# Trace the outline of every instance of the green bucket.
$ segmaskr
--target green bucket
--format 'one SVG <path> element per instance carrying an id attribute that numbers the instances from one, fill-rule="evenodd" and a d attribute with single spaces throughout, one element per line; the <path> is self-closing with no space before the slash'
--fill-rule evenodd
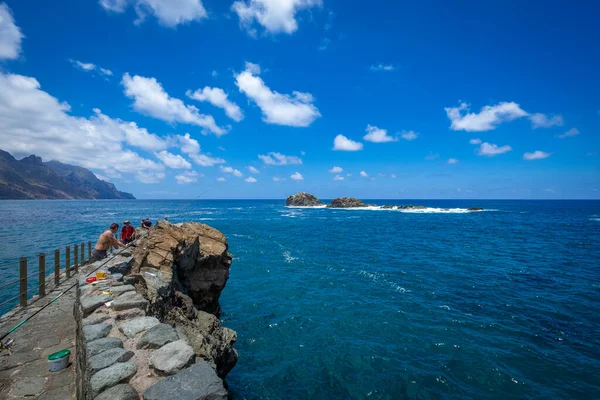
<path id="1" fill-rule="evenodd" d="M 48 356 L 49 370 L 52 372 L 60 371 L 68 366 L 71 351 L 67 349 L 57 352 L 52 354 Z"/>

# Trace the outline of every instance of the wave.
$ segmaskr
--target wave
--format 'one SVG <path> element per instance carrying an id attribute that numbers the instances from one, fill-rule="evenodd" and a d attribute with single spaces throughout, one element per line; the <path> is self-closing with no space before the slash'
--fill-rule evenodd
<path id="1" fill-rule="evenodd" d="M 332 210 L 357 211 L 390 211 L 408 213 L 444 213 L 451 214 L 474 213 L 481 212 L 500 211 L 497 209 L 471 210 L 467 208 L 441 208 L 437 207 L 417 208 L 401 208 L 398 206 L 389 207 L 377 206 L 368 206 L 364 207 L 336 208 L 332 208 Z M 286 206 L 286 208 L 293 208 L 306 209 L 317 208 L 321 209 L 323 208 L 327 208 L 326 204 L 322 206 L 311 207 L 301 206 Z"/>
<path id="2" fill-rule="evenodd" d="M 282 255 L 284 256 L 285 260 L 286 263 L 290 263 L 298 259 L 296 258 L 298 257 L 292 257 L 290 252 L 289 250 L 285 250 Z"/>
<path id="3" fill-rule="evenodd" d="M 592 221 L 600 222 L 600 218 L 590 218 L 591 222 Z"/>
<path id="4" fill-rule="evenodd" d="M 321 205 L 319 206 L 285 206 L 286 208 L 295 209 L 318 209 L 327 208 L 327 205 Z"/>

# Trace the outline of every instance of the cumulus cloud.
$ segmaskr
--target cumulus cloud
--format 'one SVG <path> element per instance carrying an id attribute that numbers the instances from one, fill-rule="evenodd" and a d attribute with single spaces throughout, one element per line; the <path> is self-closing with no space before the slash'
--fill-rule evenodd
<path id="1" fill-rule="evenodd" d="M 451 122 L 451 129 L 456 131 L 461 130 L 472 132 L 493 130 L 501 123 L 528 116 L 529 114 L 520 108 L 518 104 L 514 102 L 502 102 L 492 106 L 484 106 L 479 113 L 471 113 L 467 103 L 462 103 L 457 107 L 449 107 L 445 108 L 446 113 Z"/>
<path id="2" fill-rule="evenodd" d="M 529 116 L 529 118 L 532 123 L 532 129 L 541 128 L 547 128 L 555 126 L 563 126 L 564 122 L 562 115 L 553 115 L 549 117 L 545 114 L 541 113 L 536 113 Z"/>
<path id="3" fill-rule="evenodd" d="M 262 26 L 267 33 L 274 34 L 282 33 L 291 34 L 295 32 L 298 28 L 296 14 L 300 11 L 322 5 L 322 0 L 248 0 L 244 1 L 235 1 L 231 8 L 238 16 L 242 27 L 248 31 L 252 36 L 256 36 L 257 32 L 253 26 L 255 22 Z"/>
<path id="4" fill-rule="evenodd" d="M 283 178 L 277 177 L 276 176 L 271 179 L 275 182 L 284 181 L 287 179 L 285 178 Z"/>
<path id="5" fill-rule="evenodd" d="M 338 166 L 336 166 L 332 167 L 329 171 L 330 173 L 334 173 L 337 174 L 343 172 L 343 168 L 342 168 Z"/>
<path id="6" fill-rule="evenodd" d="M 245 178 L 245 182 L 252 183 L 256 183 L 257 181 L 257 179 L 251 176 L 246 179 Z"/>
<path id="7" fill-rule="evenodd" d="M 477 145 L 482 143 L 481 139 L 475 138 L 476 139 L 471 139 L 470 138 L 469 143 L 473 145 Z"/>
<path id="8" fill-rule="evenodd" d="M 248 166 L 247 168 L 251 173 L 255 174 L 259 174 L 261 172 L 258 169 L 252 166 Z"/>
<path id="9" fill-rule="evenodd" d="M 155 154 L 158 159 L 162 161 L 164 165 L 170 168 L 175 169 L 189 169 L 193 166 L 184 158 L 182 156 L 173 154 L 167 151 L 162 151 Z"/>
<path id="10" fill-rule="evenodd" d="M 298 172 L 296 172 L 289 177 L 294 180 L 299 181 L 304 179 L 302 175 Z"/>
<path id="11" fill-rule="evenodd" d="M 368 125 L 366 129 L 367 134 L 363 138 L 364 140 L 372 142 L 379 143 L 393 142 L 399 139 L 389 136 L 386 129 L 381 129 L 375 126 Z"/>
<path id="12" fill-rule="evenodd" d="M 195 164 L 205 167 L 209 167 L 220 164 L 227 163 L 224 159 L 204 154 L 190 154 L 189 156 Z"/>
<path id="13" fill-rule="evenodd" d="M 16 24 L 11 10 L 6 3 L 0 3 L 0 60 L 6 59 L 10 60 L 18 58 L 21 52 L 21 42 L 24 37 L 20 29 Z"/>
<path id="14" fill-rule="evenodd" d="M 541 151 L 537 151 L 524 153 L 523 158 L 525 160 L 536 160 L 548 158 L 551 154 L 552 153 L 548 153 Z"/>
<path id="15" fill-rule="evenodd" d="M 69 60 L 69 61 L 74 67 L 83 71 L 90 72 L 96 71 L 103 75 L 107 76 L 111 76 L 114 74 L 111 70 L 103 68 L 100 67 L 95 64 L 91 63 L 85 63 L 78 60 L 70 59 Z"/>
<path id="16" fill-rule="evenodd" d="M 127 73 L 123 75 L 122 83 L 125 89 L 125 95 L 134 100 L 133 108 L 140 113 L 171 123 L 176 123 L 176 122 L 200 126 L 204 128 L 202 132 L 204 135 L 208 130 L 218 136 L 226 134 L 227 130 L 218 126 L 212 116 L 201 114 L 196 107 L 184 104 L 182 100 L 176 98 L 170 97 L 159 82 L 154 78 L 147 78 L 136 75 L 132 77 Z"/>
<path id="17" fill-rule="evenodd" d="M 152 151 L 162 150 L 168 147 L 166 141 L 131 122 L 111 118 L 101 113 L 100 109 L 94 109 L 94 114 L 88 118 L 71 116 L 69 104 L 61 101 L 41 89 L 41 85 L 35 78 L 13 74 L 0 73 L 0 141 L 2 149 L 10 152 L 17 157 L 35 154 L 47 160 L 55 160 L 96 170 L 104 176 L 113 177 L 122 173 L 132 175 L 139 181 L 147 183 L 159 181 L 164 178 L 164 165 L 141 156 L 126 145 Z"/>
<path id="18" fill-rule="evenodd" d="M 415 132 L 411 130 L 412 131 L 402 131 L 400 136 L 405 140 L 410 141 L 414 140 L 418 137 L 418 133 Z"/>
<path id="19" fill-rule="evenodd" d="M 335 175 L 332 179 L 336 181 L 343 181 L 344 179 L 344 177 L 339 175 Z"/>
<path id="20" fill-rule="evenodd" d="M 216 179 L 218 182 L 225 182 L 226 180 L 226 178 L 222 177 L 220 177 Z"/>
<path id="21" fill-rule="evenodd" d="M 192 183 L 197 182 L 198 177 L 204 176 L 194 171 L 186 171 L 179 175 L 176 175 L 175 178 L 178 184 L 188 184 Z"/>
<path id="22" fill-rule="evenodd" d="M 491 144 L 486 142 L 482 142 L 476 153 L 481 156 L 485 156 L 489 157 L 505 153 L 511 151 L 512 149 L 509 145 L 499 146 L 495 144 Z"/>
<path id="23" fill-rule="evenodd" d="M 293 165 L 302 164 L 302 160 L 298 157 L 294 156 L 287 156 L 277 152 L 271 152 L 266 155 L 258 155 L 258 158 L 262 160 L 265 164 L 270 165 Z"/>
<path id="24" fill-rule="evenodd" d="M 563 134 L 559 135 L 558 134 L 558 138 L 564 139 L 565 138 L 579 135 L 580 133 L 580 131 L 576 128 L 572 128 Z"/>
<path id="25" fill-rule="evenodd" d="M 435 160 L 439 158 L 440 157 L 439 153 L 435 153 L 431 152 L 426 156 L 425 155 L 425 160 Z"/>
<path id="26" fill-rule="evenodd" d="M 449 158 L 448 160 L 448 164 L 456 164 L 460 161 L 457 159 L 453 158 Z"/>
<path id="27" fill-rule="evenodd" d="M 151 14 L 155 16 L 161 25 L 173 28 L 180 24 L 185 24 L 194 21 L 200 21 L 208 16 L 207 12 L 204 7 L 201 0 L 99 0 L 100 4 L 105 10 L 118 13 L 124 13 L 129 6 L 133 7 L 138 17 L 134 23 L 139 24 L 143 23 L 146 17 Z"/>
<path id="28" fill-rule="evenodd" d="M 221 165 L 220 170 L 225 173 L 230 173 L 237 177 L 242 177 L 243 175 L 244 174 L 240 171 L 229 166 L 222 166 Z"/>
<path id="29" fill-rule="evenodd" d="M 293 91 L 292 95 L 282 94 L 271 90 L 259 76 L 260 72 L 260 68 L 257 64 L 246 63 L 246 70 L 235 76 L 236 80 L 236 84 L 240 91 L 245 94 L 248 98 L 256 103 L 263 113 L 263 121 L 267 123 L 272 124 L 296 127 L 307 127 L 312 124 L 321 115 L 313 103 L 314 101 L 312 94 Z"/>
<path id="30" fill-rule="evenodd" d="M 393 71 L 397 68 L 392 65 L 379 64 L 377 65 L 371 65 L 370 68 L 371 71 L 376 71 L 374 72 L 382 71 L 386 71 L 388 72 Z"/>
<path id="31" fill-rule="evenodd" d="M 172 140 L 174 144 L 180 146 L 181 151 L 189 156 L 192 161 L 196 164 L 205 167 L 210 167 L 218 164 L 222 164 L 226 162 L 224 159 L 220 158 L 212 157 L 209 155 L 204 154 L 200 154 L 201 147 L 197 140 L 192 138 L 188 132 L 184 135 L 179 135 L 175 136 Z"/>
<path id="32" fill-rule="evenodd" d="M 340 151 L 358 151 L 363 149 L 363 143 L 352 141 L 343 135 L 339 134 L 334 138 L 334 145 L 333 150 Z"/>
<path id="33" fill-rule="evenodd" d="M 238 105 L 230 101 L 227 94 L 223 89 L 217 88 L 212 88 L 207 86 L 202 89 L 199 89 L 193 92 L 187 90 L 186 95 L 191 98 L 200 101 L 206 101 L 217 107 L 224 109 L 228 117 L 238 122 L 244 118 L 242 111 Z"/>
<path id="34" fill-rule="evenodd" d="M 361 177 L 368 177 L 368 175 L 365 171 L 361 171 L 360 174 Z"/>
<path id="35" fill-rule="evenodd" d="M 390 176 L 392 179 L 396 179 L 397 176 L 395 174 L 391 174 Z"/>

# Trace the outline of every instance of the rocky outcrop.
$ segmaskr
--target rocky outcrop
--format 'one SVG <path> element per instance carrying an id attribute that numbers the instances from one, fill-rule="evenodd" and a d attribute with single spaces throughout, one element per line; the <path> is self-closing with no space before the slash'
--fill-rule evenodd
<path id="1" fill-rule="evenodd" d="M 330 205 L 328 205 L 328 208 L 350 208 L 363 207 L 367 207 L 367 204 L 366 204 L 360 200 L 353 198 L 343 197 L 345 198 L 339 198 L 333 199 Z"/>
<path id="2" fill-rule="evenodd" d="M 410 205 L 385 205 L 380 208 L 385 209 L 389 209 L 408 210 L 416 210 L 427 209 L 427 207 L 425 206 L 415 206 L 408 204 Z"/>
<path id="3" fill-rule="evenodd" d="M 483 208 L 475 207 L 471 207 L 467 209 L 469 210 L 467 211 L 481 211 L 485 210 Z"/>
<path id="4" fill-rule="evenodd" d="M 286 199 L 286 206 L 309 207 L 313 207 L 325 205 L 318 198 L 311 194 L 303 192 L 301 192 L 294 195 L 290 196 Z"/>

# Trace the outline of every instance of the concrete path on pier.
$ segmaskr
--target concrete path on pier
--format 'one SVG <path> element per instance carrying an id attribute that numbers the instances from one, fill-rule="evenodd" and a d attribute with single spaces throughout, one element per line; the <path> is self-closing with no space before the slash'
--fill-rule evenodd
<path id="1" fill-rule="evenodd" d="M 75 299 L 75 287 L 8 336 L 14 339 L 10 352 L 4 349 L 0 354 L 0 400 L 15 399 L 65 400 L 75 399 L 75 341 L 76 327 L 73 315 L 73 306 Z M 59 286 L 42 298 L 30 302 L 27 307 L 10 312 L 0 319 L 0 335 L 2 335 L 21 321 L 40 309 L 56 296 L 76 282 L 74 277 L 62 282 Z M 71 350 L 70 363 L 67 369 L 57 372 L 50 372 L 47 357 L 51 354 L 64 349 Z"/>

